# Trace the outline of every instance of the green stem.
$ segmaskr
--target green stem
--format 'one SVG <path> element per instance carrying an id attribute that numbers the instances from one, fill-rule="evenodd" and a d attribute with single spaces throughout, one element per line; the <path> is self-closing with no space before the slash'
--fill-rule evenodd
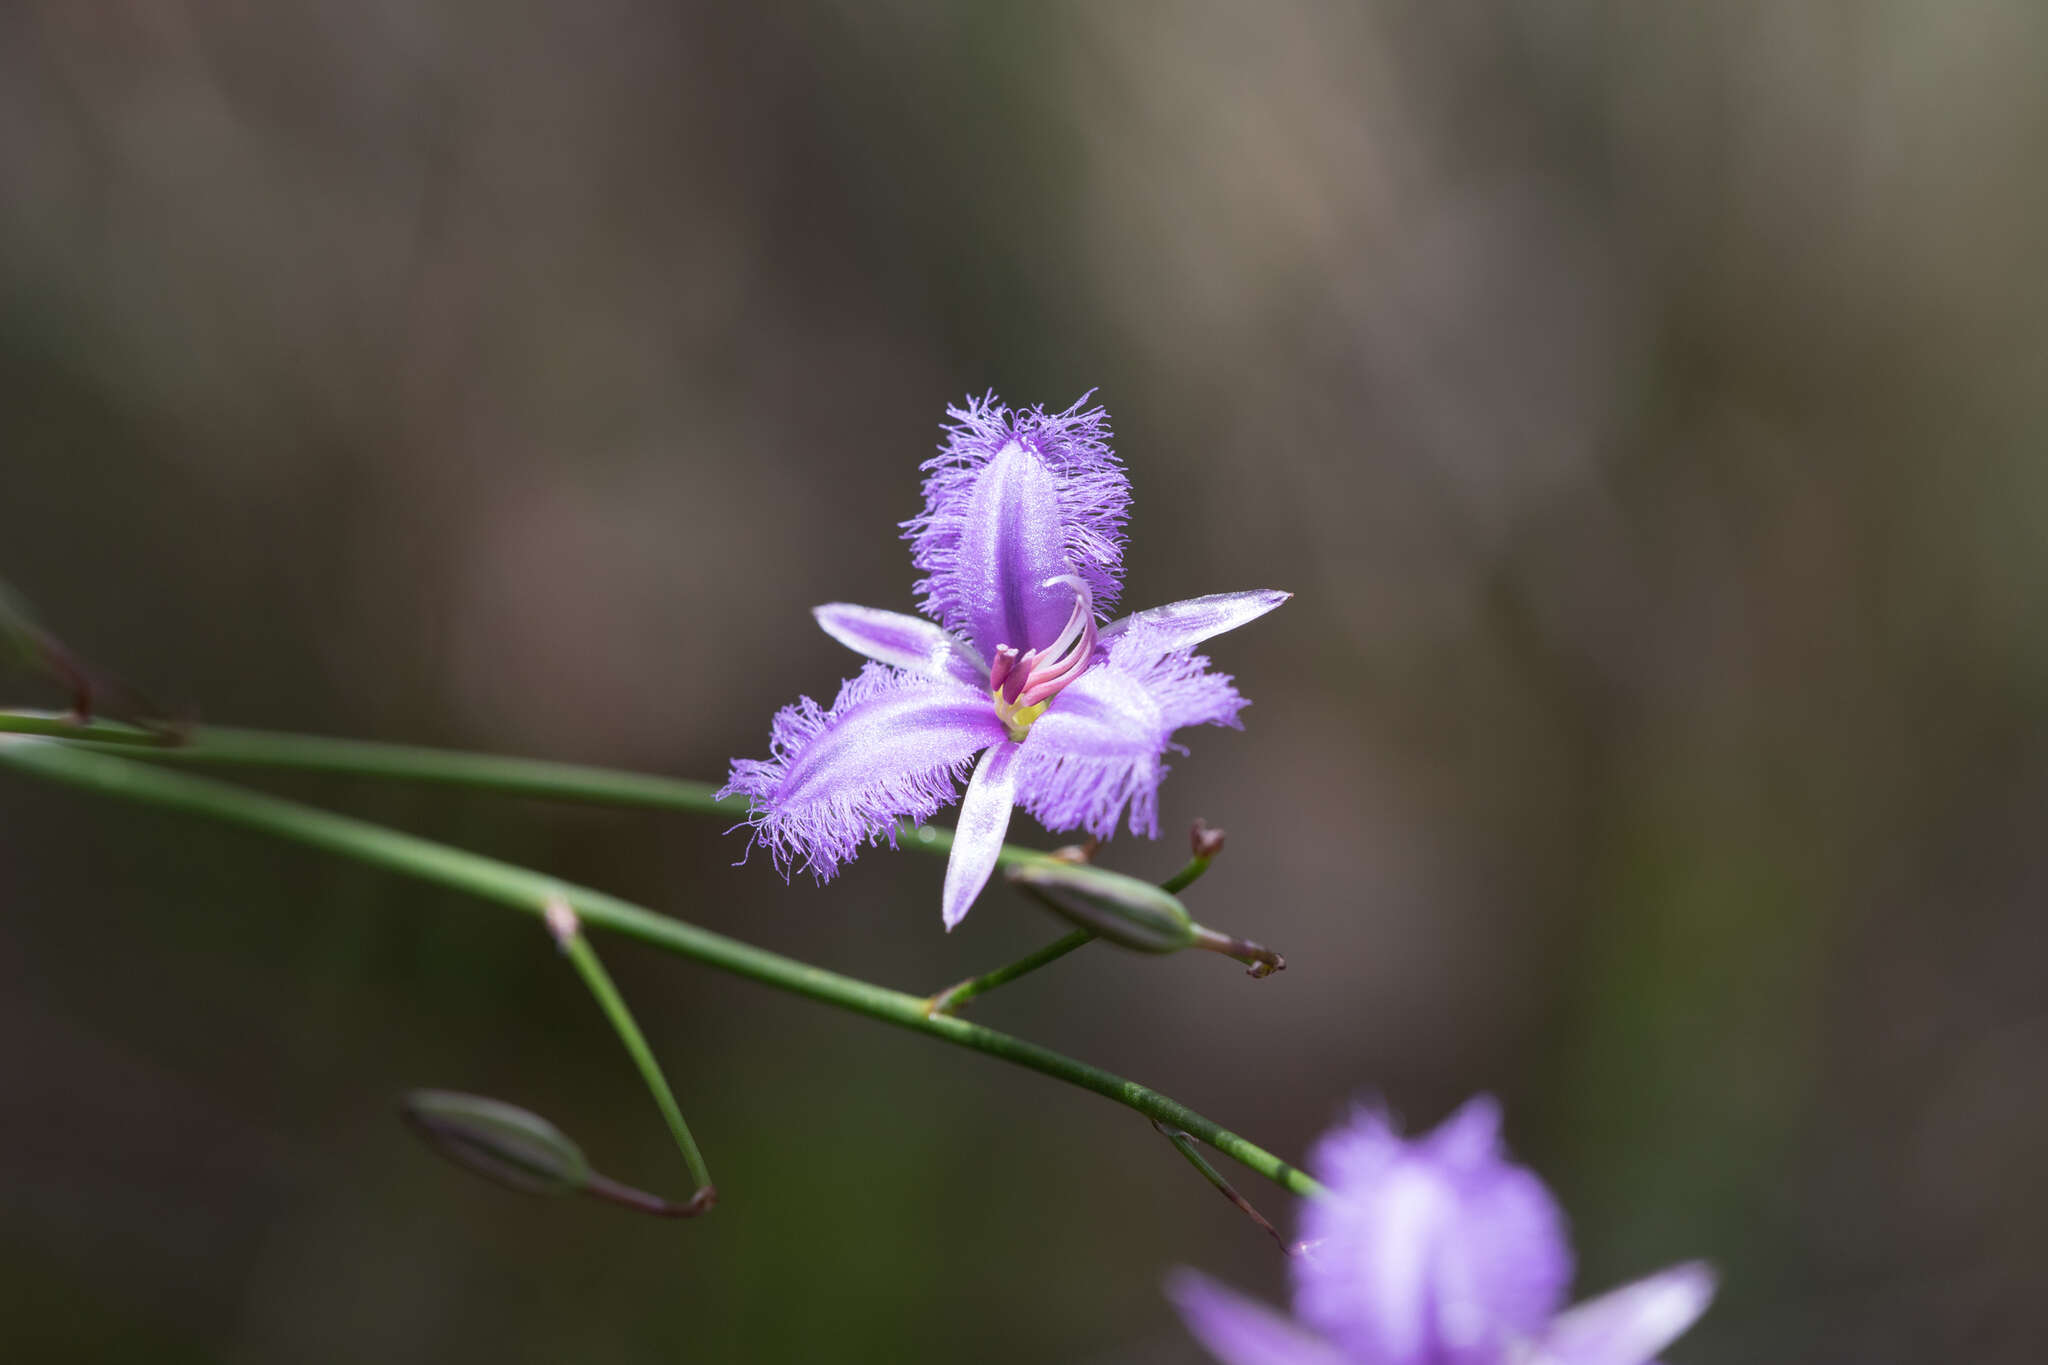
<path id="1" fill-rule="evenodd" d="M 713 1186 L 708 1168 L 656 1058 L 611 977 L 581 929 L 577 917 L 566 900 L 553 900 L 544 911 L 549 929 L 603 1011 L 635 1065 L 662 1114 L 690 1170 L 697 1192 L 691 1203 L 709 1202 Z"/>
<path id="2" fill-rule="evenodd" d="M 1195 881 L 1206 872 L 1213 859 L 1209 857 L 1196 855 L 1177 872 L 1160 884 L 1163 889 L 1172 894 L 1177 894 Z"/>
<path id="3" fill-rule="evenodd" d="M 196 727 L 177 739 L 106 721 L 82 725 L 59 713 L 0 710 L 0 735 L 9 732 L 77 740 L 85 747 L 115 746 L 130 756 L 171 763 L 249 767 L 447 785 L 514 795 L 598 804 L 729 815 L 738 820 L 747 815 L 748 803 L 742 798 L 717 799 L 710 783 L 592 766 L 425 747 L 227 727 Z M 949 855 L 954 837 L 950 830 L 905 824 L 899 828 L 898 844 L 941 856 Z M 1006 844 L 998 857 L 998 866 L 1006 868 L 1047 858 L 1044 852 Z"/>
<path id="4" fill-rule="evenodd" d="M 71 713 L 8 711 L 0 713 L 0 732 L 17 733 L 85 741 L 95 745 L 164 747 L 177 743 L 174 736 L 104 721 L 79 722 Z"/>
<path id="5" fill-rule="evenodd" d="M 566 901 L 586 924 L 625 934 L 742 977 L 994 1056 L 1102 1095 L 1148 1117 L 1184 1130 L 1297 1195 L 1320 1196 L 1324 1189 L 1307 1174 L 1161 1093 L 1031 1042 L 951 1016 L 930 1014 L 927 1000 L 818 968 L 663 915 L 602 892 L 569 884 L 517 866 L 345 816 L 68 744 L 24 737 L 0 740 L 0 765 L 97 793 L 197 814 L 353 858 L 542 916 L 555 898 Z"/>
<path id="6" fill-rule="evenodd" d="M 744 800 L 718 801 L 707 783 L 572 764 L 424 747 L 226 727 L 196 726 L 176 742 L 135 728 L 103 721 L 82 725 L 60 714 L 13 710 L 0 713 L 0 730 L 75 739 L 93 746 L 118 745 L 124 753 L 163 762 L 249 767 L 422 782 L 584 802 L 699 812 L 745 814 Z"/>
<path id="7" fill-rule="evenodd" d="M 1013 963 L 980 976 L 963 981 L 930 998 L 930 1010 L 936 1014 L 951 1014 L 976 997 L 1028 974 L 1092 942 L 1096 936 L 1091 930 L 1080 929 Z"/>

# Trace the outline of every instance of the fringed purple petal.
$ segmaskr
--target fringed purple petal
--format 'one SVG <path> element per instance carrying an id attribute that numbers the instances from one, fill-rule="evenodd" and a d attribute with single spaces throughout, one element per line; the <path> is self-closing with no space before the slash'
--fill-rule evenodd
<path id="1" fill-rule="evenodd" d="M 1106 657 L 1068 686 L 1033 725 L 1025 743 L 1021 803 L 1051 831 L 1082 828 L 1099 838 L 1110 838 L 1127 803 L 1131 833 L 1157 837 L 1157 788 L 1168 770 L 1163 760 L 1176 730 L 1196 723 L 1238 727 L 1237 712 L 1246 704 L 1227 675 L 1208 672 L 1208 660 L 1186 649 L 1160 648 L 1161 629 L 1141 624 L 1122 634 Z"/>
<path id="2" fill-rule="evenodd" d="M 869 664 L 858 677 L 844 683 L 829 710 L 806 696 L 777 713 L 771 730 L 771 756 L 765 760 L 736 759 L 721 795 L 750 797 L 754 843 L 766 845 L 785 876 L 798 863 L 822 882 L 861 850 L 885 839 L 893 845 L 897 820 L 921 821 L 956 798 L 956 783 L 976 753 L 1006 736 L 986 697 L 954 683 Z"/>
<path id="3" fill-rule="evenodd" d="M 1159 629 L 1161 642 L 1169 648 L 1188 648 L 1250 622 L 1289 600 L 1293 594 L 1277 590 L 1254 590 L 1210 595 L 1149 608 L 1109 623 L 1100 630 L 1098 639 L 1106 644 L 1134 625 L 1142 623 Z"/>
<path id="4" fill-rule="evenodd" d="M 1301 1229 L 1313 1250 L 1295 1264 L 1295 1311 L 1360 1358 L 1390 1365 L 1494 1365 L 1510 1342 L 1537 1337 L 1561 1303 L 1572 1269 L 1560 1208 L 1533 1173 L 1508 1161 L 1500 1146 L 1498 1106 L 1479 1096 L 1432 1134 L 1411 1142 L 1399 1138 L 1383 1116 L 1366 1110 L 1322 1140 L 1311 1155 L 1310 1166 L 1331 1188 L 1331 1197 L 1304 1206 Z"/>
<path id="5" fill-rule="evenodd" d="M 1714 1297 L 1717 1276 L 1703 1262 L 1677 1265 L 1578 1305 L 1559 1315 L 1540 1341 L 1533 1360 L 1539 1365 L 1644 1365 L 1697 1321 Z"/>
<path id="6" fill-rule="evenodd" d="M 1108 612 L 1120 591 L 1123 534 L 1129 495 L 1127 476 L 1109 447 L 1109 418 L 1100 406 L 1083 411 L 1079 402 L 1061 414 L 1007 409 L 990 395 L 947 411 L 952 421 L 940 454 L 927 462 L 923 513 L 905 524 L 916 567 L 926 575 L 917 585 L 922 609 L 989 659 L 1000 644 L 1028 650 L 1044 646 L 1058 634 L 1075 599 L 1072 590 L 1046 580 L 1076 573 L 1089 585 L 1098 612 Z"/>
<path id="7" fill-rule="evenodd" d="M 835 640 L 874 660 L 918 674 L 955 679 L 979 692 L 987 686 L 988 665 L 957 639 L 925 618 L 845 603 L 831 603 L 812 609 L 822 629 Z"/>
<path id="8" fill-rule="evenodd" d="M 949 933 L 966 915 L 996 866 L 1016 797 L 1021 746 L 1006 739 L 986 750 L 968 785 L 957 822 L 943 890 L 942 919 Z"/>
<path id="9" fill-rule="evenodd" d="M 1167 1292 L 1193 1336 L 1223 1365 L 1350 1365 L 1345 1354 L 1270 1307 L 1248 1298 L 1196 1272 L 1182 1269 L 1169 1278 Z"/>

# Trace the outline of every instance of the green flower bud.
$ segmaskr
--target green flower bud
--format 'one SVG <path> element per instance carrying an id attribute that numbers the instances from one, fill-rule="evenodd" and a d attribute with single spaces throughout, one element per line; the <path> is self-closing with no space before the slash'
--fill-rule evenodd
<path id="1" fill-rule="evenodd" d="M 1025 864 L 1009 871 L 1009 879 L 1068 920 L 1119 946 L 1150 953 L 1171 953 L 1197 944 L 1196 926 L 1176 896 L 1153 884 L 1104 869 L 1048 860 Z"/>
<path id="2" fill-rule="evenodd" d="M 559 1195 L 584 1192 L 593 1175 L 581 1149 L 546 1119 L 519 1107 L 482 1096 L 439 1090 L 415 1090 L 406 1097 L 402 1111 L 405 1120 L 434 1150 L 455 1163 L 509 1187 L 536 1194 Z"/>

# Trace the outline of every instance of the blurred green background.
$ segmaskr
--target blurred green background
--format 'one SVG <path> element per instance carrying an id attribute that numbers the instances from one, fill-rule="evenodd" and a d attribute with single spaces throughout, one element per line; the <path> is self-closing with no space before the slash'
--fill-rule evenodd
<path id="1" fill-rule="evenodd" d="M 806 613 L 828 599 L 908 609 L 912 574 L 899 541 L 944 404 L 972 391 L 1061 406 L 1099 385 L 1135 484 L 1128 603 L 1275 585 L 1297 600 L 1210 651 L 1253 700 L 1245 733 L 1200 732 L 1162 792 L 1162 843 L 1118 839 L 1107 865 L 1163 876 L 1197 814 L 1231 833 L 1193 911 L 1288 953 L 1286 975 L 1259 984 L 1205 954 L 1153 961 L 1096 948 L 978 1005 L 975 1016 L 1136 1076 L 1288 1155 L 1361 1096 L 1426 1125 L 1481 1088 L 1505 1098 L 1511 1140 L 1572 1211 L 1585 1291 L 1696 1254 L 1725 1268 L 1724 1297 L 1673 1361 L 2032 1362 L 2048 1357 L 2048 1013 L 2041 900 L 2048 883 L 2048 463 L 2048 12 L 2035 3 L 1147 5 L 177 3 L 16 3 L 0 16 L 0 568 L 83 653 L 211 720 L 555 756 L 706 778 L 763 749 L 772 708 L 853 669 Z M 531 921 L 311 853 L 6 777 L 0 798 L 0 1354 L 11 1360 L 1192 1362 L 1158 1285 L 1184 1262 L 1278 1297 L 1281 1260 L 1132 1113 L 1024 1073 L 620 943 L 608 957 L 670 1071 L 725 1196 L 712 1218 L 681 1226 L 506 1194 L 438 1163 L 394 1119 L 406 1087 L 480 1089 L 550 1114 L 615 1174 L 680 1193 L 681 1163 L 596 1010 Z M 785 884 L 712 822 L 316 780 L 272 787 L 527 862 L 831 966 L 922 991 L 1008 959 L 1060 928 L 1000 893 L 943 936 L 934 859 L 871 854 L 829 888 Z M 62 700 L 20 675 L 9 700 Z"/>

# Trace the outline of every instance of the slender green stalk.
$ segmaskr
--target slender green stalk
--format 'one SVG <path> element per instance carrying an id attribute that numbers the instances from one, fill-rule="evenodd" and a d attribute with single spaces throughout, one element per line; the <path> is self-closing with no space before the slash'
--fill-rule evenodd
<path id="1" fill-rule="evenodd" d="M 65 743 L 25 737 L 0 739 L 0 765 L 101 794 L 204 816 L 335 853 L 542 916 L 556 898 L 568 903 L 585 924 L 627 935 L 748 979 L 988 1054 L 1105 1096 L 1146 1116 L 1182 1129 L 1295 1194 L 1316 1197 L 1324 1189 L 1304 1172 L 1161 1093 L 1034 1043 L 951 1016 L 931 1014 L 926 999 L 828 971 L 651 911 L 609 894 L 563 882 L 514 865 L 342 815 Z"/>
<path id="2" fill-rule="evenodd" d="M 621 1041 L 658 1106 L 691 1173 L 698 1195 L 690 1202 L 707 1204 L 715 1196 L 708 1168 L 656 1058 L 618 989 L 580 927 L 576 914 L 564 899 L 550 902 L 544 912 L 548 927 L 561 949 L 582 978 Z"/>
<path id="3" fill-rule="evenodd" d="M 0 732 L 63 738 L 121 747 L 138 746 L 161 747 L 177 743 L 174 736 L 104 721 L 80 722 L 70 713 L 0 711 Z"/>
<path id="4" fill-rule="evenodd" d="M 1080 929 L 1013 963 L 980 976 L 963 981 L 929 998 L 931 1011 L 936 1014 L 951 1014 L 976 997 L 1037 970 L 1093 941 L 1096 936 L 1092 931 Z"/>
<path id="5" fill-rule="evenodd" d="M 1170 877 L 1160 884 L 1163 889 L 1172 894 L 1177 894 L 1195 881 L 1206 872 L 1213 859 L 1207 856 L 1195 855 L 1190 861 Z"/>
<path id="6" fill-rule="evenodd" d="M 176 763 L 250 767 L 424 782 L 575 801 L 710 813 L 746 814 L 745 801 L 718 802 L 709 783 L 571 764 L 424 747 L 226 727 L 195 727 L 175 742 L 146 731 L 103 721 L 82 725 L 61 714 L 12 710 L 0 713 L 0 730 L 62 737 L 96 745 L 117 745 L 129 755 Z"/>
<path id="7" fill-rule="evenodd" d="M 196 727 L 177 739 L 106 721 L 82 725 L 60 713 L 0 710 L 0 731 L 79 740 L 84 747 L 116 746 L 130 756 L 171 763 L 248 767 L 448 785 L 514 795 L 597 804 L 729 815 L 742 820 L 749 809 L 743 798 L 717 799 L 710 783 L 584 765 L 425 747 L 227 727 Z M 905 824 L 898 831 L 898 844 L 941 856 L 950 854 L 953 838 L 951 830 Z M 1046 853 L 1006 843 L 998 857 L 998 866 L 1007 868 L 1044 859 Z"/>

